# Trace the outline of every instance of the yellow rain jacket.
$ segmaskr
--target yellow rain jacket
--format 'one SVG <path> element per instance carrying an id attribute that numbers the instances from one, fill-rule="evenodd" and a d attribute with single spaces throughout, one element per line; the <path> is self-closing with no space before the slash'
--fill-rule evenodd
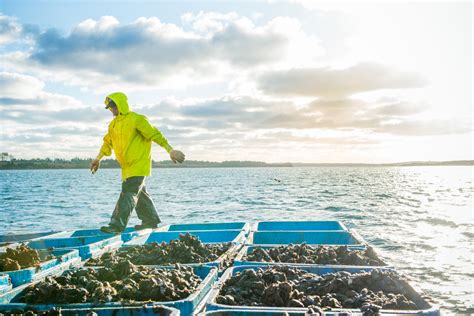
<path id="1" fill-rule="evenodd" d="M 104 156 L 110 156 L 113 150 L 122 170 L 122 181 L 133 176 L 149 176 L 151 172 L 151 145 L 153 141 L 163 147 L 168 153 L 173 150 L 166 139 L 156 127 L 152 126 L 146 117 L 137 113 L 130 111 L 126 95 L 120 92 L 109 94 L 108 98 L 112 99 L 117 106 L 119 113 L 110 123 L 108 127 L 108 132 L 103 139 L 103 144 L 97 157 L 99 160 Z"/>

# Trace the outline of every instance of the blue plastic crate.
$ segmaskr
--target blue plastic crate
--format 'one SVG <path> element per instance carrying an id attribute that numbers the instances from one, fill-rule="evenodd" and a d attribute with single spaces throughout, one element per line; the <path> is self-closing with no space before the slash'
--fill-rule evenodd
<path id="1" fill-rule="evenodd" d="M 254 265 L 250 266 L 240 266 L 227 269 L 221 277 L 218 282 L 209 295 L 206 305 L 206 309 L 209 313 L 210 311 L 229 310 L 264 312 L 272 311 L 281 312 L 290 312 L 305 313 L 307 308 L 278 307 L 264 306 L 236 306 L 220 304 L 216 302 L 217 297 L 222 286 L 226 281 L 238 272 L 248 269 L 253 269 L 253 270 L 270 268 L 272 266 L 264 265 Z M 400 315 L 420 315 L 439 316 L 440 314 L 438 306 L 432 306 L 425 300 L 411 287 L 407 288 L 407 289 L 417 305 L 423 306 L 423 310 L 381 310 L 381 314 Z M 340 271 L 346 271 L 352 273 L 375 270 L 373 269 L 388 270 L 388 268 L 354 267 L 338 267 L 299 265 L 291 265 L 291 267 L 301 269 L 311 273 L 320 275 L 328 273 L 332 273 Z M 360 310 L 342 309 L 334 309 L 333 312 L 360 313 Z"/>
<path id="2" fill-rule="evenodd" d="M 80 229 L 82 230 L 69 231 L 59 232 L 47 238 L 56 238 L 75 237 L 98 236 L 102 236 L 109 237 L 112 235 L 103 232 L 98 229 Z M 133 227 L 127 227 L 120 235 L 122 241 L 127 242 L 133 239 L 133 238 L 149 234 L 153 229 L 134 230 L 136 229 Z"/>
<path id="3" fill-rule="evenodd" d="M 0 285 L 0 295 L 2 295 L 6 293 L 12 289 L 12 285 L 10 284 L 8 285 Z"/>
<path id="4" fill-rule="evenodd" d="M 12 234 L 0 235 L 0 244 L 7 243 L 16 243 L 33 239 L 37 238 L 44 237 L 58 233 L 57 231 L 49 231 L 47 232 L 30 233 L 18 234 Z"/>
<path id="5" fill-rule="evenodd" d="M 57 257 L 41 263 L 38 267 L 32 267 L 14 271 L 8 271 L 0 272 L 9 276 L 13 287 L 15 287 L 38 280 L 50 275 L 61 272 L 71 267 L 79 265 L 81 261 L 78 250 L 70 249 L 71 250 L 60 249 L 56 250 L 38 250 L 40 258 L 45 258 L 48 254 Z"/>
<path id="6" fill-rule="evenodd" d="M 3 295 L 0 295 L 0 312 L 10 311 L 16 309 L 24 309 L 29 306 L 37 310 L 49 310 L 54 307 L 60 307 L 69 310 L 89 310 L 92 308 L 101 308 L 105 312 L 115 315 L 113 312 L 126 307 L 132 307 L 140 304 L 149 306 L 162 305 L 172 307 L 178 309 L 181 315 L 193 315 L 194 312 L 200 310 L 205 303 L 204 299 L 211 289 L 213 284 L 217 279 L 217 268 L 204 265 L 193 266 L 194 271 L 202 280 L 196 291 L 187 298 L 175 301 L 157 302 L 141 302 L 136 303 L 132 306 L 128 306 L 121 302 L 116 302 L 100 304 L 87 303 L 75 304 L 48 304 L 28 305 L 24 303 L 15 303 L 23 294 L 25 289 L 30 285 L 27 284 L 23 285 Z M 173 269 L 173 267 L 156 266 L 157 268 L 168 269 Z"/>
<path id="7" fill-rule="evenodd" d="M 249 237 L 246 243 L 248 245 L 274 245 L 297 244 L 306 243 L 312 245 L 345 245 L 365 247 L 366 243 L 361 237 L 354 232 L 350 231 L 259 231 L 250 233 Z"/>
<path id="8" fill-rule="evenodd" d="M 250 224 L 246 222 L 226 222 L 222 223 L 201 223 L 179 224 L 171 224 L 166 227 L 165 231 L 180 231 L 184 232 L 191 231 L 200 231 L 223 230 L 243 230 L 247 232 L 250 230 Z"/>
<path id="9" fill-rule="evenodd" d="M 254 231 L 313 231 L 324 230 L 322 231 L 331 230 L 337 231 L 342 230 L 348 230 L 344 224 L 338 221 L 260 221 L 255 224 Z"/>
<path id="10" fill-rule="evenodd" d="M 0 252 L 5 250 L 7 248 L 12 248 L 16 247 L 21 243 L 27 242 L 27 241 L 45 237 L 49 237 L 54 235 L 58 233 L 57 231 L 50 231 L 46 232 L 32 233 L 16 234 L 12 234 L 0 235 Z"/>
<path id="11" fill-rule="evenodd" d="M 79 251 L 79 255 L 82 259 L 86 259 L 99 256 L 106 252 L 119 248 L 123 243 L 119 235 L 103 235 L 98 236 L 68 237 L 47 238 L 30 241 L 27 245 L 32 248 L 37 249 L 76 249 Z"/>
<path id="12" fill-rule="evenodd" d="M 235 257 L 234 262 L 234 266 L 253 265 L 293 265 L 298 264 L 296 265 L 313 266 L 348 266 L 346 265 L 331 265 L 313 264 L 295 263 L 273 262 L 267 262 L 249 261 L 243 260 L 244 256 L 251 253 L 254 249 L 258 247 L 268 249 L 280 246 L 286 246 L 284 245 L 272 245 L 270 246 L 244 246 Z M 372 266 L 375 267 L 393 267 L 387 264 L 380 266 Z M 350 249 L 352 248 L 347 247 Z"/>
<path id="13" fill-rule="evenodd" d="M 0 274 L 0 286 L 2 286 L 9 285 L 10 283 L 10 279 L 8 275 L 1 273 Z"/>
<path id="14" fill-rule="evenodd" d="M 128 242 L 123 245 L 140 245 L 146 243 L 156 242 L 158 243 L 165 242 L 169 242 L 175 239 L 179 239 L 179 235 L 182 234 L 188 233 L 195 236 L 199 238 L 200 241 L 207 244 L 210 243 L 220 243 L 231 242 L 235 244 L 243 244 L 246 239 L 245 232 L 240 230 L 215 230 L 213 231 L 185 231 L 187 232 L 179 231 L 156 231 L 144 236 L 138 237 L 129 242 Z"/>
<path id="15" fill-rule="evenodd" d="M 179 234 L 188 233 L 197 237 L 203 244 L 224 243 L 232 243 L 229 249 L 217 259 L 211 262 L 190 264 L 193 265 L 199 265 L 204 264 L 221 268 L 225 267 L 225 262 L 234 258 L 238 251 L 239 251 L 245 240 L 245 231 L 237 231 L 196 231 L 184 232 L 180 231 L 164 232 L 154 232 L 143 238 L 137 238 L 130 242 L 124 244 L 123 248 L 133 246 L 146 244 L 154 242 L 158 243 L 165 242 L 169 242 L 175 239 L 179 239 Z"/>
<path id="16" fill-rule="evenodd" d="M 88 316 L 92 312 L 96 313 L 99 316 L 137 316 L 141 315 L 168 316 L 180 316 L 180 311 L 174 308 L 161 305 L 140 305 L 138 306 L 131 306 L 108 308 L 93 307 L 91 308 L 71 308 L 73 309 L 65 308 L 61 308 L 61 315 L 66 316 Z M 46 313 L 49 310 L 38 310 L 38 312 L 42 312 Z M 20 312 L 24 312 L 24 310 L 17 310 L 17 315 Z M 9 311 L 5 310 L 5 312 L 9 313 L 15 311 L 13 310 Z"/>
<path id="17" fill-rule="evenodd" d="M 12 288 L 12 284 L 11 284 L 9 276 L 6 274 L 0 274 L 0 295 L 1 295 L 11 290 Z"/>

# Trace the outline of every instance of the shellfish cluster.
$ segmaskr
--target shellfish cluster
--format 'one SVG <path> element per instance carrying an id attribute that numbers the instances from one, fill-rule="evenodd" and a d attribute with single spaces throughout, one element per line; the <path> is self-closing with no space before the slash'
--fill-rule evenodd
<path id="1" fill-rule="evenodd" d="M 304 244 L 292 244 L 270 248 L 255 247 L 251 253 L 247 254 L 243 259 L 247 261 L 267 262 L 288 263 L 323 264 L 351 265 L 378 266 L 386 265 L 376 254 L 372 248 L 368 247 L 364 250 L 356 250 L 350 249 L 346 246 L 320 246 L 314 247 Z"/>
<path id="2" fill-rule="evenodd" d="M 246 269 L 238 272 L 224 283 L 217 298 L 218 303 L 228 305 L 262 306 L 311 308 L 317 311 L 322 308 L 360 308 L 367 315 L 375 314 L 381 309 L 397 309 L 404 310 L 417 309 L 418 307 L 414 302 L 413 294 L 408 285 L 396 272 L 389 270 L 373 270 L 369 272 L 351 273 L 343 271 L 318 275 L 299 269 L 286 266 L 276 266 L 265 269 Z"/>
<path id="3" fill-rule="evenodd" d="M 34 309 L 29 308 L 25 309 L 13 309 L 13 310 L 2 313 L 0 313 L 0 316 L 15 316 L 19 315 L 24 316 L 60 316 L 62 315 L 61 310 L 60 308 L 56 308 L 54 307 L 49 310 L 45 311 L 38 311 Z"/>
<path id="4" fill-rule="evenodd" d="M 179 300 L 187 297 L 199 286 L 201 279 L 194 272 L 192 267 L 185 267 L 178 265 L 171 269 L 164 269 L 153 267 L 137 266 L 126 260 L 106 267 L 94 268 L 86 268 L 67 271 L 60 276 L 48 278 L 27 288 L 24 295 L 20 300 L 29 304 L 64 304 L 89 302 L 94 303 L 104 303 L 118 301 L 127 301 L 131 302 Z"/>
<path id="5" fill-rule="evenodd" d="M 128 260 L 134 264 L 141 265 L 166 265 L 178 263 L 186 264 L 189 263 L 200 263 L 213 261 L 217 259 L 230 248 L 231 243 L 209 244 L 204 244 L 195 236 L 187 233 L 178 235 L 180 239 L 172 240 L 168 243 L 164 242 L 160 243 L 153 242 L 146 244 L 129 246 L 122 248 L 116 252 L 106 253 L 97 259 L 91 259 L 86 262 L 86 266 L 105 266 L 125 260 Z"/>
<path id="6" fill-rule="evenodd" d="M 24 244 L 22 244 L 15 248 L 6 248 L 6 251 L 0 253 L 0 272 L 9 271 L 14 271 L 26 268 L 38 266 L 41 262 L 40 256 L 37 250 L 31 248 Z M 50 259 L 52 257 L 47 257 L 46 260 Z"/>

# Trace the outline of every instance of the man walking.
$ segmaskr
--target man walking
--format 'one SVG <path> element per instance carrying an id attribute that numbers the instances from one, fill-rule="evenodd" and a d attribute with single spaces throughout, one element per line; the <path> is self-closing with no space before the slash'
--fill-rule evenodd
<path id="1" fill-rule="evenodd" d="M 126 95 L 120 92 L 109 94 L 105 99 L 106 109 L 110 110 L 114 117 L 108 127 L 108 131 L 103 140 L 103 144 L 97 157 L 91 162 L 91 171 L 94 175 L 100 165 L 100 159 L 104 156 L 110 156 L 113 150 L 122 170 L 122 190 L 108 226 L 102 226 L 100 230 L 106 233 L 119 234 L 125 229 L 134 208 L 143 224 L 134 226 L 136 229 L 155 228 L 161 221 L 157 213 L 153 202 L 145 187 L 145 177 L 151 175 L 151 145 L 153 140 L 168 152 L 172 161 L 182 163 L 186 157 L 181 151 L 175 150 L 169 145 L 167 140 L 156 127 L 152 126 L 145 116 L 130 111 Z"/>

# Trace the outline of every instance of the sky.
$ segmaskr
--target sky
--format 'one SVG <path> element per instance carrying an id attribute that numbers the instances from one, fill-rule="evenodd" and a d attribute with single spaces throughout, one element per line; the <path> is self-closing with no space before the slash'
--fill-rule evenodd
<path id="1" fill-rule="evenodd" d="M 274 162 L 381 163 L 411 161 L 473 159 L 472 40 L 472 2 L 326 3 L 302 0 L 282 1 L 74 1 L 34 1 L 0 0 L 0 152 L 7 152 L 17 158 L 94 158 L 97 154 L 113 114 L 103 108 L 106 94 L 118 91 L 127 94 L 131 110 L 146 115 L 176 149 L 182 150 L 188 159 L 213 161 L 242 160 Z M 153 160 L 168 160 L 165 150 L 156 144 L 153 149 Z"/>

